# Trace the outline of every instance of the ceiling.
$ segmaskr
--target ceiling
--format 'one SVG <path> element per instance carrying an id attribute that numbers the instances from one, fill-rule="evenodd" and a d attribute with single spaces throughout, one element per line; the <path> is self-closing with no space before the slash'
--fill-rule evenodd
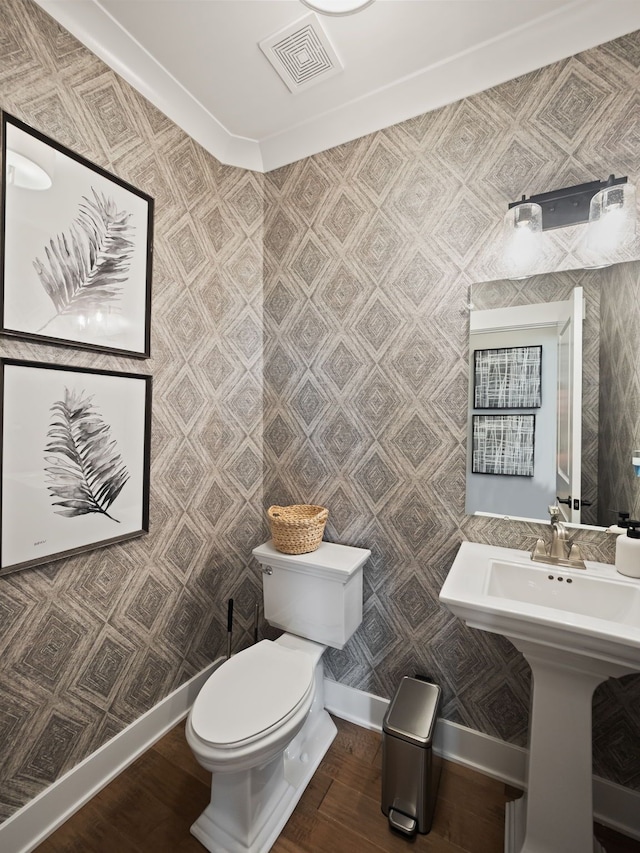
<path id="1" fill-rule="evenodd" d="M 35 0 L 43 8 L 223 163 L 260 171 L 268 171 L 467 96 L 640 28 L 640 0 L 377 0 L 359 13 L 340 17 L 316 15 L 297 0 Z M 323 29 L 343 68 L 332 75 L 319 73 L 314 84 L 292 94 L 267 60 L 258 43 L 297 22 Z"/>

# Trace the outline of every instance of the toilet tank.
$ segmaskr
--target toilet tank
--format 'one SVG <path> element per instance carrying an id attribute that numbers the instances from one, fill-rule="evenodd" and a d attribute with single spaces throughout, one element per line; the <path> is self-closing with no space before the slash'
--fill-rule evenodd
<path id="1" fill-rule="evenodd" d="M 289 555 L 278 552 L 270 541 L 254 549 L 253 554 L 262 567 L 264 612 L 265 619 L 272 626 L 322 644 L 341 649 L 362 621 L 363 590 L 363 566 L 371 552 L 365 549 L 331 543 L 323 541 L 317 550 L 307 554 Z"/>

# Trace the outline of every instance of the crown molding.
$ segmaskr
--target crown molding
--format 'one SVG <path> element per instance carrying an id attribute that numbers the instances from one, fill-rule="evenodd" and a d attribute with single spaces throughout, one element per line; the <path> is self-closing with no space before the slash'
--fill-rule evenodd
<path id="1" fill-rule="evenodd" d="M 516 28 L 482 44 L 305 122 L 289 126 L 278 133 L 260 140 L 234 135 L 199 102 L 94 0 L 72 3 L 67 0 L 35 0 L 41 7 L 152 103 L 222 163 L 259 172 L 267 172 L 462 99 L 640 28 L 640 3 L 633 0 L 575 0 L 525 26 Z"/>
<path id="2" fill-rule="evenodd" d="M 63 0 L 34 0 L 38 5 L 163 113 L 224 164 L 260 172 L 264 171 L 259 142 L 232 134 L 159 63 L 94 0 L 70 3 Z"/>
<path id="3" fill-rule="evenodd" d="M 610 0 L 604 9 L 601 0 L 578 0 L 538 19 L 533 24 L 520 27 L 407 77 L 344 106 L 260 141 L 265 172 L 442 107 L 581 52 L 640 28 L 640 4 L 632 0 Z"/>

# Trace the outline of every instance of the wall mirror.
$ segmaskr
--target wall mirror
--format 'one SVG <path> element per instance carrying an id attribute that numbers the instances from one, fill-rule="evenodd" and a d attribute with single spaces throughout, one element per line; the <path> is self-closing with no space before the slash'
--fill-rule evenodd
<path id="1" fill-rule="evenodd" d="M 469 396 L 466 513 L 549 521 L 547 506 L 560 500 L 565 519 L 571 523 L 606 527 L 615 522 L 619 510 L 640 516 L 640 482 L 632 463 L 640 443 L 640 260 L 599 269 L 565 271 L 534 276 L 523 280 L 501 280 L 473 284 L 470 296 Z"/>

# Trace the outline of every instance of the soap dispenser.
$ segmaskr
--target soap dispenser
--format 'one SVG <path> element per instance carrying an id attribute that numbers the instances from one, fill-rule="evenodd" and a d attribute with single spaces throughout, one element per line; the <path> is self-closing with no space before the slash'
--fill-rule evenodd
<path id="1" fill-rule="evenodd" d="M 617 535 L 626 534 L 627 529 L 629 522 L 629 513 L 618 511 L 618 518 L 617 522 L 606 529 L 606 533 L 614 534 Z"/>
<path id="2" fill-rule="evenodd" d="M 615 565 L 618 572 L 623 575 L 635 578 L 640 578 L 640 521 L 630 520 L 627 523 L 626 535 L 619 535 L 616 544 Z"/>

